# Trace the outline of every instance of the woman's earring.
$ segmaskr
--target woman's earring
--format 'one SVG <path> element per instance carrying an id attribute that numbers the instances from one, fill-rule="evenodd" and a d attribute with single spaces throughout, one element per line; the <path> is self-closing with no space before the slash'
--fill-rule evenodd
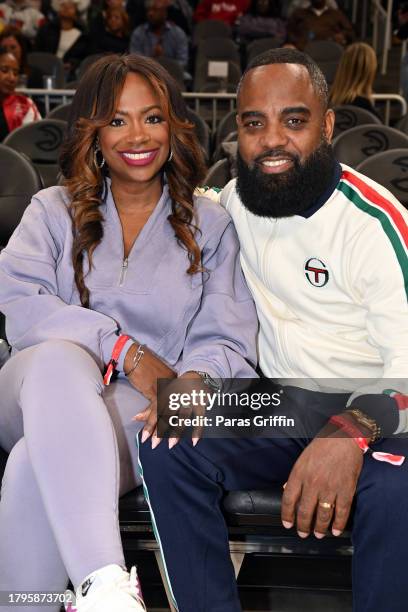
<path id="1" fill-rule="evenodd" d="M 101 151 L 99 143 L 99 139 L 97 139 L 94 146 L 94 162 L 97 167 L 101 169 L 102 169 L 105 164 L 106 163 Z M 101 161 L 98 160 L 98 153 L 100 153 Z"/>
<path id="2" fill-rule="evenodd" d="M 170 150 L 170 154 L 167 160 L 167 162 L 171 162 L 173 158 L 173 152 L 174 151 Z"/>

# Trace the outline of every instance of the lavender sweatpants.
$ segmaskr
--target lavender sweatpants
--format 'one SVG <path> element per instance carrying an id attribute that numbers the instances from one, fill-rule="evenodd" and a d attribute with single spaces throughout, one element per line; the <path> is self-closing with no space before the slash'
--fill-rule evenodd
<path id="1" fill-rule="evenodd" d="M 92 571 L 110 563 L 125 564 L 118 525 L 118 497 L 141 483 L 137 470 L 137 452 L 135 437 L 141 426 L 130 419 L 147 406 L 148 401 L 123 378 L 104 388 L 101 373 L 94 359 L 78 345 L 64 341 L 50 341 L 24 350 L 12 357 L 0 371 L 0 446 L 10 453 L 1 489 L 0 514 L 0 591 L 64 591 L 70 578 L 75 587 Z M 57 611 L 59 606 L 13 607 L 1 609 L 12 612 Z"/>

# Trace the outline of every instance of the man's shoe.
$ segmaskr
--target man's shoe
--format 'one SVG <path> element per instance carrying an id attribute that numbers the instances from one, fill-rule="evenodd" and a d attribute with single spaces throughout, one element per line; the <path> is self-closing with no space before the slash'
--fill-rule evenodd
<path id="1" fill-rule="evenodd" d="M 130 574 L 118 565 L 109 565 L 90 574 L 79 586 L 76 591 L 76 601 L 69 609 L 73 612 L 113 612 L 147 612 L 143 600 L 135 565 L 131 570 Z"/>

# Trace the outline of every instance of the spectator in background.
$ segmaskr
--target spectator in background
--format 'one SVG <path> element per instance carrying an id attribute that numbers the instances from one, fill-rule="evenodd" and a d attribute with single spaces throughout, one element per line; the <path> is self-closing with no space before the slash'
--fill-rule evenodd
<path id="1" fill-rule="evenodd" d="M 280 7 L 276 0 L 252 0 L 251 6 L 248 13 L 244 15 L 239 19 L 237 32 L 240 39 L 247 42 L 258 38 L 269 37 L 277 38 L 282 43 L 286 37 L 286 24 L 280 17 Z"/>
<path id="2" fill-rule="evenodd" d="M 168 4 L 167 0 L 146 0 L 145 5 L 146 11 L 147 23 L 141 25 L 136 28 L 131 35 L 130 52 L 154 58 L 164 57 L 178 61 L 184 69 L 188 65 L 188 40 L 184 31 L 178 26 L 168 21 L 168 13 L 167 12 Z"/>
<path id="3" fill-rule="evenodd" d="M 89 53 L 89 41 L 87 36 L 83 34 L 78 18 L 77 5 L 73 0 L 53 0 L 53 7 L 58 16 L 55 20 L 42 26 L 39 31 L 35 43 L 35 49 L 38 51 L 51 53 L 63 60 L 68 76 L 68 80 L 74 78 L 74 70 Z"/>
<path id="4" fill-rule="evenodd" d="M 342 11 L 330 8 L 327 0 L 311 0 L 309 8 L 301 9 L 297 9 L 292 15 L 288 23 L 288 35 L 289 41 L 295 45 L 298 49 L 303 50 L 309 42 L 316 40 L 331 40 L 345 46 L 354 40 L 354 33 L 353 28 L 347 17 Z"/>
<path id="5" fill-rule="evenodd" d="M 338 106 L 346 104 L 353 105 L 365 109 L 378 116 L 372 103 L 373 85 L 377 69 L 377 58 L 374 49 L 366 43 L 359 42 L 351 45 L 346 49 L 340 61 L 330 93 L 330 102 L 332 106 Z"/>
<path id="6" fill-rule="evenodd" d="M 28 123 L 41 119 L 41 116 L 35 104 L 31 99 L 24 95 L 15 93 L 15 90 L 18 83 L 20 68 L 19 63 L 15 56 L 2 47 L 0 47 L 0 141 L 2 141 L 11 131 Z"/>
<path id="7" fill-rule="evenodd" d="M 125 4 L 124 0 L 105 0 L 98 6 L 92 4 L 88 14 L 89 30 L 89 35 L 93 42 L 97 42 L 98 38 L 102 37 L 105 31 L 106 13 L 108 9 L 125 9 Z"/>
<path id="8" fill-rule="evenodd" d="M 220 20 L 232 26 L 248 9 L 250 4 L 250 0 L 201 0 L 197 6 L 194 15 L 194 21 L 198 22 L 209 19 Z"/>
<path id="9" fill-rule="evenodd" d="M 19 85 L 28 87 L 29 88 L 43 88 L 43 75 L 41 71 L 36 68 L 29 66 L 27 62 L 27 54 L 30 49 L 30 42 L 22 33 L 19 29 L 13 26 L 6 26 L 2 31 L 0 35 L 0 46 L 5 48 L 10 53 L 15 56 L 20 66 Z"/>
<path id="10" fill-rule="evenodd" d="M 284 18 L 289 18 L 294 11 L 300 8 L 309 8 L 311 3 L 310 0 L 283 0 L 282 5 L 281 16 Z M 334 0 L 327 0 L 327 7 L 334 9 L 339 9 L 338 3 Z"/>
<path id="11" fill-rule="evenodd" d="M 103 53 L 105 52 L 121 54 L 127 52 L 129 45 L 129 18 L 123 6 L 114 8 L 109 8 L 105 11 L 104 18 L 104 28 L 100 35 L 96 38 L 92 38 L 91 44 L 93 53 Z"/>
<path id="12" fill-rule="evenodd" d="M 21 32 L 31 40 L 35 38 L 39 28 L 45 21 L 45 17 L 33 4 L 30 0 L 6 0 L 5 3 L 0 4 L 0 22 L 2 22 L 6 25 L 12 25 L 21 30 Z"/>

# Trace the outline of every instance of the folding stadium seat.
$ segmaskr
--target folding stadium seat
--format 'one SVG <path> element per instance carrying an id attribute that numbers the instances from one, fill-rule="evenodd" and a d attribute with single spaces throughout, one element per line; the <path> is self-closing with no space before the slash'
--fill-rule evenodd
<path id="1" fill-rule="evenodd" d="M 28 65 L 38 69 L 45 76 L 53 76 L 55 79 L 55 87 L 61 89 L 65 88 L 65 73 L 63 61 L 54 54 L 45 52 L 30 52 L 27 56 Z"/>
<path id="2" fill-rule="evenodd" d="M 35 168 L 25 156 L 10 148 L 0 143 L 0 165 L 2 172 L 2 177 L 0 183 L 0 248 L 5 246 L 20 220 L 33 195 L 39 191 L 42 187 L 41 179 Z"/>
<path id="3" fill-rule="evenodd" d="M 179 62 L 175 60 L 163 56 L 156 58 L 156 61 L 162 65 L 171 75 L 175 79 L 179 86 L 182 91 L 185 91 L 186 87 L 185 86 L 185 78 L 183 69 Z"/>
<path id="4" fill-rule="evenodd" d="M 226 23 L 222 21 L 218 20 L 203 20 L 195 25 L 194 29 L 193 38 L 193 45 L 197 46 L 200 41 L 204 39 L 217 37 L 224 38 L 224 39 L 228 38 L 232 39 L 232 31 L 230 26 Z"/>
<path id="5" fill-rule="evenodd" d="M 355 168 L 362 162 L 369 157 L 378 153 L 398 148 L 408 148 L 408 136 L 401 132 L 393 128 L 383 125 L 372 124 L 354 127 L 340 134 L 333 142 L 333 150 L 336 158 L 341 162 Z"/>
<path id="6" fill-rule="evenodd" d="M 335 114 L 335 118 L 334 137 L 337 137 L 340 133 L 357 126 L 371 124 L 378 124 L 383 125 L 379 118 L 368 110 L 352 105 L 342 105 L 334 108 Z"/>
<path id="7" fill-rule="evenodd" d="M 62 104 L 56 107 L 48 113 L 47 117 L 45 118 L 50 119 L 57 119 L 65 121 L 67 121 L 71 107 L 71 103 L 66 103 L 68 104 Z"/>
<path id="8" fill-rule="evenodd" d="M 108 55 L 105 53 L 96 53 L 88 56 L 84 59 L 83 59 L 78 68 L 76 72 L 76 76 L 78 80 L 79 80 L 86 71 L 89 66 L 105 55 Z M 72 87 L 72 83 L 70 82 L 69 84 L 71 88 Z"/>
<path id="9" fill-rule="evenodd" d="M 210 168 L 204 180 L 204 185 L 211 187 L 215 187 L 222 188 L 230 181 L 232 177 L 231 172 L 230 163 L 229 159 L 225 158 L 218 161 L 212 166 Z"/>
<path id="10" fill-rule="evenodd" d="M 393 149 L 373 155 L 358 165 L 356 169 L 379 183 L 389 190 L 407 209 L 408 207 L 408 144 L 406 148 Z"/>
<path id="11" fill-rule="evenodd" d="M 318 64 L 326 78 L 326 79 L 330 86 L 333 83 L 339 61 L 344 51 L 343 47 L 335 42 L 331 41 L 319 40 L 308 43 L 304 51 Z"/>
<path id="12" fill-rule="evenodd" d="M 197 113 L 188 107 L 187 108 L 187 115 L 189 120 L 194 123 L 197 136 L 200 143 L 204 151 L 207 160 L 209 159 L 210 149 L 210 130 L 208 125 L 204 119 Z"/>
<path id="13" fill-rule="evenodd" d="M 260 38 L 252 41 L 246 45 L 246 59 L 248 64 L 258 55 L 270 49 L 276 48 L 281 45 L 281 41 L 277 38 L 271 37 L 266 38 Z"/>
<path id="14" fill-rule="evenodd" d="M 34 122 L 21 127 L 15 130 L 8 135 L 3 142 L 4 145 L 27 156 L 31 161 L 38 171 L 45 187 L 58 184 L 59 165 L 58 163 L 61 146 L 64 138 L 67 125 L 65 121 L 54 119 L 45 119 L 40 121 Z"/>
<path id="15" fill-rule="evenodd" d="M 220 89 L 230 88 L 234 90 L 241 76 L 240 57 L 239 51 L 237 46 L 232 40 L 218 37 L 201 40 L 199 43 L 196 55 L 195 66 L 194 91 L 216 91 Z M 211 76 L 211 67 L 210 62 L 224 62 L 228 64 L 228 73 L 226 77 Z"/>
<path id="16" fill-rule="evenodd" d="M 214 148 L 217 149 L 221 143 L 223 141 L 227 138 L 230 133 L 237 131 L 236 110 L 233 110 L 226 114 L 220 121 L 217 128 L 215 136 Z"/>

